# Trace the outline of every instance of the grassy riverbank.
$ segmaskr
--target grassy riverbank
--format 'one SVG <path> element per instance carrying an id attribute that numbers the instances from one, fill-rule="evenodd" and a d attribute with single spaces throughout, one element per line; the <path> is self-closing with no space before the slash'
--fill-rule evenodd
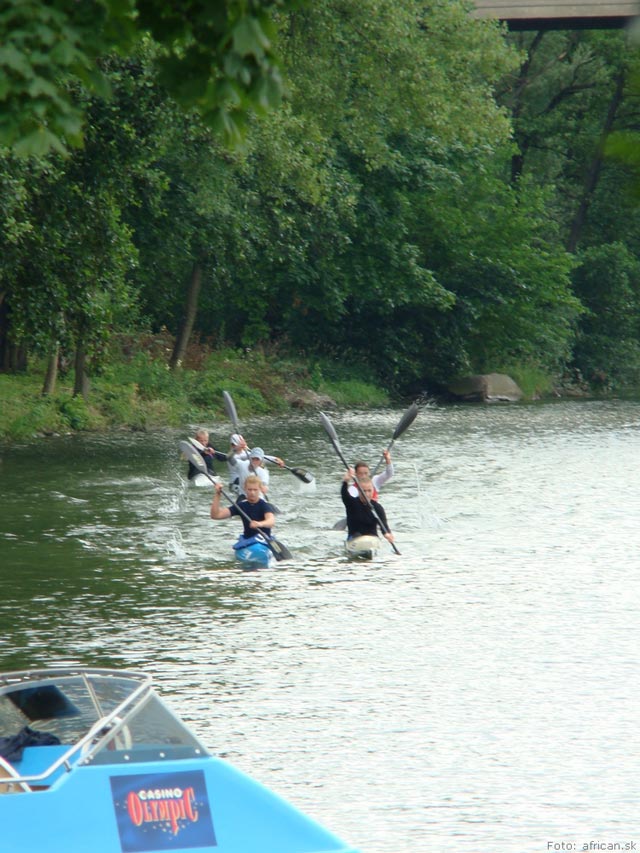
<path id="1" fill-rule="evenodd" d="M 231 392 L 241 418 L 254 414 L 286 412 L 297 395 L 310 392 L 330 398 L 343 407 L 362 407 L 384 405 L 389 402 L 389 395 L 366 376 L 348 373 L 343 366 L 319 362 L 313 365 L 256 351 L 234 351 L 200 352 L 195 366 L 169 371 L 165 352 L 156 349 L 112 358 L 98 376 L 92 377 L 88 400 L 73 396 L 73 372 L 59 377 L 55 394 L 44 397 L 42 393 L 45 365 L 34 361 L 25 374 L 0 374 L 0 440 L 11 441 L 43 435 L 81 431 L 100 431 L 117 428 L 143 430 L 164 426 L 178 427 L 201 422 L 207 426 L 218 419 L 228 421 L 223 407 L 222 390 Z"/>

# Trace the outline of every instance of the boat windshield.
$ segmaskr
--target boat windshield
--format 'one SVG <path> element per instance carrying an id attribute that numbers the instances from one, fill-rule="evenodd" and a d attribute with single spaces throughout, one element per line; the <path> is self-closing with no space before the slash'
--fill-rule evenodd
<path id="1" fill-rule="evenodd" d="M 55 763 L 69 767 L 73 764 L 125 763 L 206 756 L 208 752 L 204 747 L 152 690 L 150 677 L 140 674 L 108 670 L 86 670 L 48 670 L 0 675 L 0 744 L 4 749 L 23 748 L 31 745 L 56 744 L 69 747 Z"/>

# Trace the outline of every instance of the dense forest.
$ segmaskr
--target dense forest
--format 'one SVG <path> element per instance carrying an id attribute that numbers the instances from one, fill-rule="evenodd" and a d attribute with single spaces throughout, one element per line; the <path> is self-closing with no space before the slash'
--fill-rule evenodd
<path id="1" fill-rule="evenodd" d="M 325 0 L 321 3 L 227 1 L 222 22 L 200 2 L 190 0 L 191 21 L 157 12 L 176 4 L 138 1 L 136 28 L 128 27 L 135 3 L 92 0 L 73 13 L 65 3 L 30 0 L 1 13 L 0 98 L 5 107 L 0 136 L 0 370 L 19 371 L 35 356 L 48 366 L 43 390 L 54 391 L 58 365 L 74 365 L 76 393 L 86 393 L 87 379 L 111 357 L 113 343 L 145 334 L 169 334 L 173 345 L 165 357 L 174 371 L 186 363 L 189 341 L 200 340 L 213 349 L 256 348 L 346 365 L 400 392 L 417 387 L 436 391 L 460 373 L 527 370 L 608 392 L 640 389 L 640 221 L 633 164 L 616 155 L 618 139 L 639 130 L 638 50 L 623 31 L 561 31 L 510 33 L 497 23 L 473 20 L 465 3 L 426 4 L 415 0 Z"/>

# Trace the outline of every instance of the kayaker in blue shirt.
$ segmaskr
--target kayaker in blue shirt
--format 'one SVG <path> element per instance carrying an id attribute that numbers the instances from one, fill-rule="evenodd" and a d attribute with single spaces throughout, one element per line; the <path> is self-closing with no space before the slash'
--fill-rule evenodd
<path id="1" fill-rule="evenodd" d="M 275 514 L 272 506 L 262 496 L 260 479 L 254 475 L 250 475 L 245 481 L 244 486 L 246 498 L 239 499 L 237 503 L 226 507 L 220 507 L 220 497 L 223 487 L 221 483 L 216 484 L 215 491 L 210 511 L 211 518 L 215 520 L 221 520 L 236 516 L 241 518 L 244 528 L 244 536 L 248 539 L 254 536 L 258 531 L 262 531 L 265 535 L 270 536 L 272 528 L 275 524 Z"/>
<path id="2" fill-rule="evenodd" d="M 359 487 L 357 497 L 353 497 L 350 493 L 349 482 L 354 479 L 355 472 L 351 467 L 344 476 L 341 488 L 341 497 L 346 509 L 348 538 L 364 535 L 373 536 L 378 536 L 378 527 L 382 532 L 384 538 L 391 542 L 395 541 L 393 535 L 390 531 L 384 508 L 374 499 L 374 487 L 370 478 L 366 477 L 357 478 Z M 389 532 L 385 532 L 372 510 L 371 506 L 382 523 Z"/>

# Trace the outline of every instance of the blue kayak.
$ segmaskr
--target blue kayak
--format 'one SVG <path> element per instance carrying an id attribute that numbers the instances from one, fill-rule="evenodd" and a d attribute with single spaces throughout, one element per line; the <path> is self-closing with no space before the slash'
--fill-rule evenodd
<path id="1" fill-rule="evenodd" d="M 213 755 L 153 691 L 150 676 L 134 672 L 77 667 L 2 673 L 0 679 L 0 850 L 10 853 L 134 853 L 145 851 L 169 851 L 182 853 L 358 853 L 353 848 L 256 781 Z"/>
<path id="2" fill-rule="evenodd" d="M 247 538 L 241 535 L 233 546 L 237 559 L 242 563 L 244 568 L 250 569 L 269 568 L 273 566 L 275 559 L 273 552 L 265 543 L 264 539 L 255 536 Z"/>

